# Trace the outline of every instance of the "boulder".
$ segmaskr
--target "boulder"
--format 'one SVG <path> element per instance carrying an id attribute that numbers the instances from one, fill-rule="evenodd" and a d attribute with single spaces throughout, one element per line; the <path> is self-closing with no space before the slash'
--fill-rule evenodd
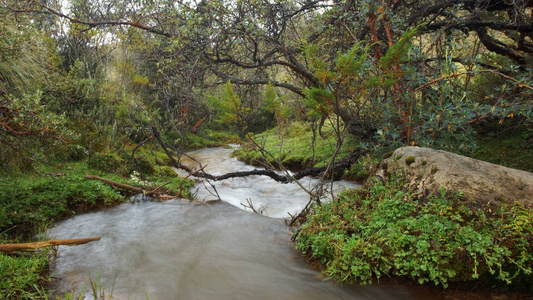
<path id="1" fill-rule="evenodd" d="M 430 194 L 438 192 L 442 188 L 463 192 L 465 200 L 485 204 L 514 203 L 518 202 L 527 207 L 533 208 L 533 173 L 518 170 L 482 161 L 445 151 L 419 147 L 410 146 L 399 148 L 388 158 L 383 161 L 378 173 L 383 175 L 397 171 L 401 171 L 403 176 L 408 176 L 411 180 L 418 179 L 422 181 L 423 193 Z"/>

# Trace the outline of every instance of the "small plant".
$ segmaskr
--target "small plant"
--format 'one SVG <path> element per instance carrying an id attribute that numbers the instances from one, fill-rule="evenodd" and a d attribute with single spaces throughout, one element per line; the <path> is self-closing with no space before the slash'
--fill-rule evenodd
<path id="1" fill-rule="evenodd" d="M 136 186 L 145 187 L 150 187 L 152 184 L 148 181 L 142 180 L 140 177 L 140 173 L 134 170 L 130 176 L 130 181 L 132 181 Z"/>

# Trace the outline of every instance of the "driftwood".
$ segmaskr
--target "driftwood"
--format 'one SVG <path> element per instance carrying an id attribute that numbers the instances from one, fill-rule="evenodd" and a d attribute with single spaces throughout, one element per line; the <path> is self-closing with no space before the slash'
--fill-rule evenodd
<path id="1" fill-rule="evenodd" d="M 158 198 L 166 200 L 167 199 L 171 199 L 176 197 L 172 196 L 163 196 L 159 191 L 160 189 L 166 185 L 166 184 L 158 187 L 150 191 L 141 189 L 141 188 L 121 183 L 100 177 L 92 175 L 84 175 L 84 178 L 88 179 L 97 180 L 101 181 L 110 185 L 116 187 L 128 190 L 134 192 L 138 194 L 143 194 L 147 196 L 154 196 Z"/>
<path id="2" fill-rule="evenodd" d="M 39 242 L 26 243 L 10 244 L 0 244 L 0 252 L 8 253 L 16 251 L 21 251 L 33 249 L 38 249 L 46 247 L 56 246 L 63 245 L 73 246 L 87 243 L 100 240 L 100 237 L 93 237 L 91 238 L 75 239 L 55 240 L 51 240 Z"/>

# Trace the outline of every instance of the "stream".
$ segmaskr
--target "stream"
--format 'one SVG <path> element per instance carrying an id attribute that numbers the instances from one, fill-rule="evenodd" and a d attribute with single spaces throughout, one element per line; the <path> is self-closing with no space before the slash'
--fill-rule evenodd
<path id="1" fill-rule="evenodd" d="M 325 279 L 319 272 L 312 269 L 290 242 L 291 233 L 282 218 L 297 212 L 306 205 L 309 198 L 296 184 L 280 184 L 267 177 L 253 176 L 215 183 L 216 190 L 224 201 L 199 202 L 216 199 L 210 191 L 206 191 L 203 184 L 197 183 L 197 202 L 180 199 L 158 202 L 127 203 L 111 208 L 76 216 L 57 224 L 48 233 L 51 238 L 64 239 L 102 236 L 100 241 L 73 247 L 59 246 L 51 287 L 60 298 L 68 291 L 84 295 L 86 299 L 93 299 L 93 286 L 98 294 L 105 293 L 107 299 L 131 299 L 356 299 L 425 299 L 429 296 L 402 285 L 339 286 Z M 213 148 L 194 151 L 189 154 L 203 163 L 207 172 L 217 174 L 254 168 L 230 157 L 231 149 Z M 246 204 L 249 198 L 256 209 L 263 211 L 263 215 L 247 211 L 241 203 Z M 337 182 L 333 189 L 338 190 L 356 186 L 349 182 Z M 316 179 L 304 179 L 301 184 L 310 188 Z"/>

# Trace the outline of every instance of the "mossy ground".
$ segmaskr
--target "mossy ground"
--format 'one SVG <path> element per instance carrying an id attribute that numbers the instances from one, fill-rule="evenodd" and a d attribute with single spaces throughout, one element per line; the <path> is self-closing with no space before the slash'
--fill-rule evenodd
<path id="1" fill-rule="evenodd" d="M 279 133 L 279 129 L 275 128 L 253 136 L 254 141 L 268 151 L 272 156 L 266 156 L 267 161 L 277 167 L 275 161 L 278 160 L 286 167 L 293 170 L 297 170 L 306 168 L 326 165 L 331 160 L 336 148 L 336 142 L 331 128 L 323 127 L 324 138 L 316 134 L 314 146 L 313 145 L 313 130 L 309 124 L 300 122 L 293 122 L 288 128 L 283 130 L 282 134 Z M 265 159 L 260 153 L 256 147 L 250 142 L 245 142 L 245 145 L 233 154 L 239 159 L 253 165 L 265 165 Z M 340 150 L 336 157 L 337 160 L 351 153 L 356 145 L 354 139 L 348 138 Z"/>

